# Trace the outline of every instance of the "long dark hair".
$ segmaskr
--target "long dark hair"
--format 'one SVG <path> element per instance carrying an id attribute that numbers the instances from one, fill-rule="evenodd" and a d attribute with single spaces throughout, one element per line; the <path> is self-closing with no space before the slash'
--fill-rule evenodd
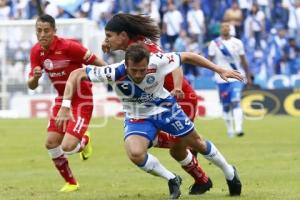
<path id="1" fill-rule="evenodd" d="M 144 15 L 138 15 L 121 13 L 113 16 L 108 22 L 105 27 L 105 30 L 119 33 L 123 31 L 125 31 L 130 39 L 140 36 L 142 36 L 146 37 L 155 42 L 159 39 L 160 35 L 160 30 L 157 24 L 153 19 L 148 16 Z"/>

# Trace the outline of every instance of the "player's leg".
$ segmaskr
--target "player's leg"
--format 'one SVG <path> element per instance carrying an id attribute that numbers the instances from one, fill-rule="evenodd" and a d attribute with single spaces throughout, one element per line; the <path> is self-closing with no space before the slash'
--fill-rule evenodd
<path id="1" fill-rule="evenodd" d="M 170 152 L 171 156 L 180 163 L 182 168 L 189 174 L 193 177 L 195 182 L 190 187 L 189 195 L 190 194 L 202 194 L 209 190 L 212 186 L 212 183 L 210 179 L 206 174 L 199 163 L 195 155 L 192 154 L 190 148 L 188 149 L 186 145 L 180 141 L 180 139 L 173 136 L 168 137 L 171 138 L 173 137 L 177 139 L 172 139 L 173 143 L 171 143 Z M 192 121 L 194 120 L 197 108 L 197 101 L 196 96 L 195 98 L 191 98 L 189 102 L 181 101 L 178 102 L 184 112 Z"/>
<path id="2" fill-rule="evenodd" d="M 236 81 L 231 83 L 230 98 L 232 111 L 234 124 L 235 132 L 236 135 L 239 136 L 243 136 L 244 134 L 243 127 L 242 129 L 243 119 L 243 112 L 240 103 L 241 99 L 241 95 L 244 84 L 242 82 Z"/>
<path id="3" fill-rule="evenodd" d="M 55 124 L 55 118 L 60 107 L 59 105 L 55 105 L 52 109 L 52 116 L 50 117 L 48 129 L 48 136 L 46 142 L 46 147 L 50 156 L 52 159 L 55 166 L 65 181 L 66 182 L 65 186 L 61 189 L 61 191 L 66 192 L 73 191 L 78 189 L 78 185 L 76 180 L 72 173 L 71 169 L 70 169 L 68 160 L 67 159 L 61 145 L 64 137 L 65 136 L 61 128 L 57 128 Z"/>
<path id="4" fill-rule="evenodd" d="M 239 180 L 235 170 L 232 165 L 229 165 L 227 161 L 215 146 L 212 142 L 204 140 L 202 136 L 198 135 L 194 128 L 194 124 L 190 121 L 182 110 L 180 111 L 174 111 L 177 113 L 176 117 L 171 117 L 174 115 L 165 112 L 162 118 L 164 122 L 163 126 L 157 125 L 160 129 L 171 133 L 175 136 L 180 137 L 181 141 L 185 143 L 186 145 L 191 147 L 195 150 L 202 154 L 206 158 L 221 169 L 222 169 L 228 183 L 231 195 L 240 195 L 241 189 L 241 184 Z M 175 110 L 180 108 L 174 106 Z M 232 190 L 232 185 L 234 186 L 234 190 Z"/>
<path id="5" fill-rule="evenodd" d="M 66 133 L 64 138 L 62 142 L 62 148 L 64 152 L 68 155 L 69 155 L 80 152 L 80 157 L 84 160 L 88 159 L 92 152 L 91 139 L 89 134 L 87 130 L 91 117 L 92 113 L 92 104 L 91 106 L 87 106 L 79 103 L 76 107 L 72 109 L 72 112 L 74 120 L 70 120 L 67 125 Z"/>
<path id="6" fill-rule="evenodd" d="M 147 152 L 148 147 L 151 146 L 152 141 L 155 137 L 156 133 L 156 128 L 150 121 L 146 120 L 135 120 L 125 119 L 125 146 L 127 154 L 130 160 L 141 169 L 153 175 L 162 177 L 168 181 L 169 190 L 171 199 L 177 199 L 181 194 L 180 189 L 181 181 L 181 177 L 177 176 L 165 168 L 159 161 L 156 157 Z"/>
<path id="7" fill-rule="evenodd" d="M 62 191 L 71 191 L 72 187 L 73 189 L 72 191 L 77 189 L 78 188 L 73 188 L 72 185 L 77 185 L 77 182 L 75 178 L 72 173 L 71 169 L 70 169 L 68 161 L 61 147 L 61 143 L 63 139 L 64 135 L 60 133 L 56 132 L 50 132 L 52 131 L 48 132 L 48 136 L 46 142 L 46 147 L 51 158 L 56 168 L 64 180 L 65 180 L 66 184 L 62 189 L 65 189 Z M 66 188 L 66 185 L 70 185 L 71 189 L 70 188 Z"/>
<path id="8" fill-rule="evenodd" d="M 205 140 L 200 135 L 196 134 L 198 133 L 194 130 L 185 136 L 181 138 L 187 144 L 200 153 L 207 159 L 220 168 L 223 172 L 226 178 L 227 183 L 229 187 L 230 196 L 231 195 L 240 195 L 242 186 L 238 176 L 237 173 L 236 169 L 231 165 L 230 165 L 221 153 L 215 146 L 211 141 Z"/>
<path id="9" fill-rule="evenodd" d="M 218 84 L 218 87 L 220 99 L 222 105 L 223 113 L 223 118 L 225 122 L 227 130 L 227 133 L 229 137 L 234 137 L 235 130 L 234 129 L 234 122 L 233 113 L 231 108 L 230 95 L 230 84 L 228 83 L 221 83 L 223 84 Z"/>

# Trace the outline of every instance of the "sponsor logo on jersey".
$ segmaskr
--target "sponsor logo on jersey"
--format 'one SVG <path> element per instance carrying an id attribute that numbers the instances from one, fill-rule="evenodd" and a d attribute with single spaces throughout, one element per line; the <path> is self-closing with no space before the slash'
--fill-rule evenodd
<path id="1" fill-rule="evenodd" d="M 61 55 L 62 53 L 62 51 L 55 51 L 56 56 L 57 55 Z"/>
<path id="2" fill-rule="evenodd" d="M 51 72 L 47 73 L 49 74 L 49 77 L 53 78 L 57 77 L 61 77 L 66 75 L 66 72 L 64 71 L 60 71 L 62 72 Z"/>
<path id="3" fill-rule="evenodd" d="M 146 79 L 147 84 L 153 84 L 155 80 L 155 77 L 153 76 L 148 76 Z"/>

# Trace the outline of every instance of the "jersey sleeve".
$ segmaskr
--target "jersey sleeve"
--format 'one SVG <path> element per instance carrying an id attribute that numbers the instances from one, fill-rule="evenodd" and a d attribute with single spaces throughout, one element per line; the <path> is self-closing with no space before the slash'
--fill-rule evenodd
<path id="1" fill-rule="evenodd" d="M 208 47 L 208 55 L 211 56 L 215 56 L 216 54 L 216 45 L 214 41 L 211 41 Z"/>
<path id="2" fill-rule="evenodd" d="M 153 65 L 158 65 L 158 72 L 164 75 L 168 74 L 173 71 L 177 68 L 181 66 L 181 59 L 180 55 L 174 52 L 170 53 L 157 53 L 152 55 L 150 61 L 150 66 Z"/>
<path id="3" fill-rule="evenodd" d="M 99 67 L 93 66 L 87 66 L 86 69 L 86 73 L 88 77 L 88 79 L 92 82 L 103 82 L 107 84 L 109 84 L 115 82 L 118 77 L 118 71 L 121 65 L 122 67 L 123 63 L 117 63 L 111 65 Z"/>
<path id="4" fill-rule="evenodd" d="M 81 43 L 74 41 L 71 40 L 69 46 L 69 55 L 70 55 L 72 59 L 77 60 L 82 63 L 86 65 L 90 65 L 91 64 L 95 61 L 96 57 L 92 52 L 81 45 Z"/>
<path id="5" fill-rule="evenodd" d="M 38 66 L 42 68 L 43 68 L 42 63 L 41 65 L 39 53 L 34 47 L 31 49 L 30 56 L 30 71 L 28 75 L 30 76 L 28 77 L 32 77 L 33 76 L 33 72 L 34 68 Z"/>
<path id="6" fill-rule="evenodd" d="M 240 56 L 245 55 L 245 52 L 243 43 L 239 40 L 238 39 L 239 49 L 238 47 L 239 52 L 238 53 Z"/>

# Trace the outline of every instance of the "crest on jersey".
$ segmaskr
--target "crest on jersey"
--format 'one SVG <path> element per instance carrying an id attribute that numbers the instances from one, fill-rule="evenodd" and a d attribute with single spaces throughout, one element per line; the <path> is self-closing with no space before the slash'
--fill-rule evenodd
<path id="1" fill-rule="evenodd" d="M 153 76 L 149 76 L 146 78 L 146 82 L 149 84 L 150 84 L 154 83 L 155 79 L 155 77 Z"/>
<path id="2" fill-rule="evenodd" d="M 52 70 L 54 67 L 53 63 L 50 59 L 46 59 L 43 64 L 44 64 L 44 67 L 49 70 Z"/>

